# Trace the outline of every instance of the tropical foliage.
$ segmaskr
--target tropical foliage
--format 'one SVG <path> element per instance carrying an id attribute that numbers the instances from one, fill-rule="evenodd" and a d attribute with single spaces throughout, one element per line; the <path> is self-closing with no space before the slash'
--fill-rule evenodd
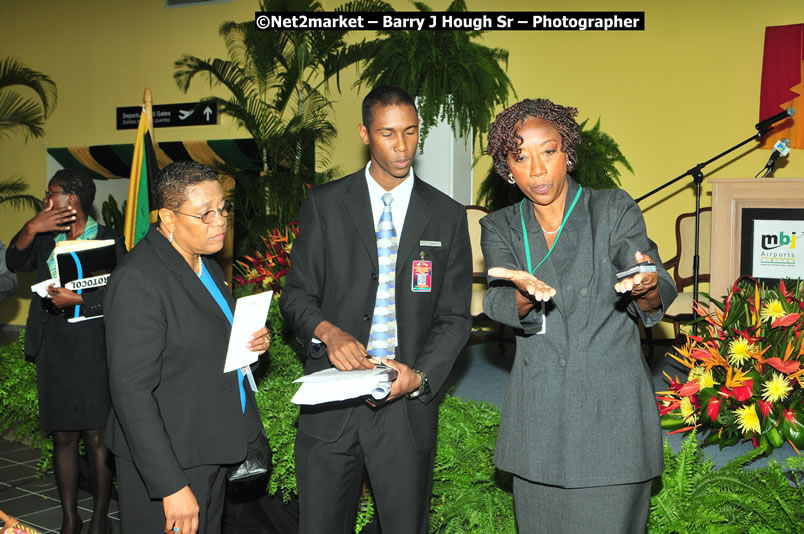
<path id="1" fill-rule="evenodd" d="M 595 189 L 607 189 L 620 187 L 620 171 L 618 164 L 633 173 L 632 167 L 614 139 L 600 129 L 600 118 L 592 128 L 586 128 L 588 119 L 579 124 L 581 141 L 577 148 L 578 163 L 570 173 L 576 181 L 583 186 Z M 520 201 L 524 197 L 516 185 L 509 184 L 499 176 L 492 166 L 479 188 L 477 201 L 493 212 Z"/>
<path id="2" fill-rule="evenodd" d="M 752 461 L 766 452 L 765 446 L 733 460 L 718 470 L 708 458 L 704 459 L 693 431 L 683 442 L 681 451 L 676 456 L 666 442 L 664 449 L 665 469 L 659 481 L 659 487 L 652 498 L 647 532 L 658 534 L 705 532 L 732 533 L 783 533 L 800 532 L 804 519 L 804 482 L 803 478 L 804 459 L 796 456 L 787 459 L 783 469 L 774 461 L 766 468 L 746 469 Z"/>
<path id="3" fill-rule="evenodd" d="M 475 139 L 481 140 L 493 118 L 494 109 L 506 105 L 509 92 L 513 92 L 513 87 L 501 63 L 507 68 L 508 52 L 503 49 L 486 47 L 476 41 L 485 31 L 413 31 L 386 30 L 377 32 L 387 37 L 380 41 L 376 51 L 365 64 L 356 85 L 372 87 L 383 84 L 395 85 L 404 89 L 418 101 L 418 109 L 422 122 L 421 132 L 422 142 L 426 137 L 429 129 L 442 119 L 448 122 L 457 133 L 465 135 L 472 131 Z M 446 12 L 466 12 L 467 8 L 464 0 L 453 0 Z M 413 5 L 422 13 L 432 12 L 431 8 L 422 2 L 414 0 Z"/>
<path id="4" fill-rule="evenodd" d="M 664 427 L 680 433 L 698 428 L 709 433 L 703 444 L 717 443 L 722 448 L 750 438 L 756 446 L 762 445 L 771 450 L 787 442 L 798 451 L 804 444 L 804 391 L 802 382 L 804 347 L 802 337 L 804 304 L 802 297 L 803 283 L 781 281 L 777 287 L 768 288 L 751 277 L 743 277 L 735 283 L 723 302 L 713 300 L 714 312 L 698 303 L 694 304 L 702 331 L 699 335 L 688 334 L 686 343 L 668 355 L 690 370 L 684 378 L 666 376 L 671 388 L 667 391 L 656 393 Z"/>
<path id="5" fill-rule="evenodd" d="M 38 397 L 35 365 L 24 358 L 24 331 L 21 331 L 17 340 L 9 345 L 0 347 L 0 436 L 7 439 L 28 441 L 33 448 L 41 450 L 41 455 L 38 467 L 41 471 L 49 468 L 52 463 L 52 440 L 46 438 L 39 424 Z"/>
<path id="6" fill-rule="evenodd" d="M 6 136 L 13 132 L 22 132 L 27 138 L 44 136 L 44 123 L 46 119 L 54 109 L 57 101 L 57 92 L 56 85 L 50 77 L 28 67 L 11 56 L 0 61 L 0 137 Z M 36 98 L 27 97 L 20 93 L 16 88 L 26 88 L 34 93 Z"/>
<path id="7" fill-rule="evenodd" d="M 21 178 L 15 177 L 0 181 L 0 204 L 7 203 L 15 208 L 29 207 L 35 210 L 41 209 L 42 204 L 40 200 L 34 196 L 26 193 L 28 189 L 28 184 Z"/>
<path id="8" fill-rule="evenodd" d="M 206 79 L 210 85 L 225 88 L 228 98 L 213 96 L 205 100 L 216 102 L 221 113 L 230 116 L 253 137 L 260 155 L 259 171 L 234 173 L 236 181 L 236 239 L 239 243 L 238 256 L 263 247 L 261 236 L 266 228 L 283 227 L 294 220 L 310 186 L 331 179 L 335 170 L 325 170 L 336 130 L 328 115 L 332 104 L 327 96 L 328 82 L 344 68 L 364 60 L 374 52 L 374 45 L 364 41 L 348 44 L 345 40 L 348 30 L 304 30 L 288 29 L 260 32 L 252 20 L 243 22 L 223 22 L 219 33 L 225 40 L 228 58 L 203 59 L 186 54 L 175 62 L 174 78 L 180 89 L 187 91 L 196 75 Z M 324 11 L 320 2 L 312 0 L 261 0 L 259 10 L 274 13 Z M 336 12 L 380 11 L 391 9 L 387 4 L 378 0 L 356 0 L 335 8 Z"/>
<path id="9" fill-rule="evenodd" d="M 702 456 L 694 431 L 683 442 L 681 451 L 676 455 L 666 442 L 664 451 L 665 469 L 652 498 L 648 532 L 660 534 L 682 532 L 797 532 L 804 521 L 804 459 L 794 455 L 781 467 L 774 463 L 765 468 L 751 469 L 750 463 L 768 450 L 763 446 L 719 469 Z M 493 453 L 500 416 L 499 410 L 489 404 L 465 401 L 448 394 L 440 406 L 438 439 L 434 468 L 433 493 L 430 516 L 431 531 L 447 533 L 481 532 L 498 533 L 516 532 L 510 476 L 496 470 L 493 464 Z M 291 382 L 303 373 L 299 347 L 291 333 L 287 332 L 275 301 L 269 314 L 272 342 L 267 361 L 257 371 L 258 386 L 257 401 L 273 454 L 273 468 L 268 487 L 270 494 L 279 494 L 286 503 L 297 495 L 295 476 L 294 445 L 299 408 L 290 401 L 298 386 Z M 38 419 L 35 367 L 23 357 L 24 337 L 21 333 L 19 340 L 0 349 L 0 434 L 7 438 L 24 440 L 42 451 L 39 469 L 48 469 L 52 458 L 52 441 L 43 438 Z M 359 533 L 375 511 L 370 500 L 365 500 L 354 531 Z"/>
<path id="10" fill-rule="evenodd" d="M 44 136 L 44 122 L 54 109 L 57 101 L 57 89 L 52 79 L 46 75 L 31 69 L 14 58 L 9 57 L 0 61 L 0 140 L 15 133 L 23 133 L 26 139 Z M 41 208 L 40 199 L 26 193 L 27 185 L 20 177 L 13 177 L 0 181 L 0 204 L 7 203 L 16 208 L 27 207 L 37 210 Z M 20 93 L 19 88 L 32 93 L 32 97 Z"/>

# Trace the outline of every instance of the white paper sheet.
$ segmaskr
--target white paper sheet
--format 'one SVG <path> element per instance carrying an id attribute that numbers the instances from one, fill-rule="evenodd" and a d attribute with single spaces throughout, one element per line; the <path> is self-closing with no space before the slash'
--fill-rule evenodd
<path id="1" fill-rule="evenodd" d="M 258 353 L 249 350 L 246 346 L 249 337 L 265 325 L 272 298 L 272 291 L 267 291 L 262 293 L 239 298 L 236 302 L 231 333 L 229 341 L 224 369 L 224 373 L 245 367 L 257 361 L 259 357 Z"/>
<path id="2" fill-rule="evenodd" d="M 46 280 L 33 285 L 31 287 L 32 292 L 38 294 L 42 298 L 48 297 L 47 288 L 52 284 L 56 287 L 60 287 L 60 282 L 58 278 L 51 278 L 53 279 Z"/>
<path id="3" fill-rule="evenodd" d="M 303 376 L 293 382 L 302 384 L 292 399 L 293 403 L 300 405 L 311 405 L 343 400 L 369 395 L 378 400 L 385 398 L 389 393 L 392 381 L 396 379 L 397 371 L 386 367 L 379 366 L 374 369 L 345 371 L 341 371 L 333 368 Z"/>

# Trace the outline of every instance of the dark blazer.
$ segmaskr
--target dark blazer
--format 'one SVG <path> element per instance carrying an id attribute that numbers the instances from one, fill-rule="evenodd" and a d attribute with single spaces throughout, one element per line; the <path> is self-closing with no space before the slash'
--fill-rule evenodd
<path id="1" fill-rule="evenodd" d="M 19 232 L 12 240 L 6 252 L 6 261 L 10 270 L 16 272 L 30 272 L 36 270 L 36 283 L 52 278 L 47 263 L 47 259 L 55 247 L 55 235 L 49 232 L 37 234 L 29 247 L 21 251 L 15 247 Z M 51 315 L 41 307 L 38 295 L 32 294 L 29 312 L 26 324 L 25 347 L 25 354 L 34 359 L 39 352 L 44 333 L 49 322 L 54 320 L 64 322 L 64 317 Z M 101 289 L 84 295 L 84 312 L 87 317 L 95 316 L 103 314 L 103 302 L 105 290 Z M 97 240 L 114 239 L 116 242 L 116 250 L 118 263 L 126 253 L 123 236 L 119 232 L 98 224 Z"/>
<path id="2" fill-rule="evenodd" d="M 471 256 L 465 208 L 417 177 L 414 184 L 399 244 L 396 272 L 397 361 L 425 372 L 429 379 L 432 393 L 414 400 L 403 398 L 397 401 L 404 403 L 408 426 L 417 448 L 425 451 L 435 445 L 438 402 L 433 402 L 467 339 L 470 329 Z M 324 348 L 318 351 L 311 341 L 315 327 L 326 319 L 367 345 L 378 285 L 378 259 L 375 230 L 365 172 L 361 170 L 344 178 L 312 189 L 300 212 L 300 235 L 293 244 L 290 270 L 279 304 L 285 319 L 309 350 L 304 373 L 308 374 L 331 367 Z M 344 430 L 352 409 L 350 403 L 333 403 L 324 407 L 302 408 L 298 428 L 311 436 L 326 441 L 335 441 Z M 432 292 L 412 292 L 412 262 L 423 256 L 432 262 Z"/>
<path id="3" fill-rule="evenodd" d="M 657 323 L 676 296 L 675 286 L 665 269 L 658 263 L 661 309 L 648 316 L 630 296 L 615 292 L 616 272 L 633 264 L 637 249 L 659 262 L 658 248 L 648 237 L 640 208 L 623 190 L 594 191 L 585 187 L 550 256 L 533 274 L 558 291 L 546 306 L 539 305 L 521 319 L 517 313 L 514 288 L 508 281 L 492 280 L 484 300 L 484 311 L 491 319 L 516 328 L 516 352 L 502 416 L 495 458 L 496 466 L 531 481 L 572 488 L 641 482 L 661 474 L 663 466 L 661 431 L 651 374 L 640 347 L 638 321 L 649 327 Z M 527 270 L 521 217 L 518 203 L 481 218 L 483 252 L 487 268 L 496 267 Z M 522 213 L 527 229 L 533 267 L 549 252 L 542 231 L 526 200 Z M 578 191 L 578 185 L 570 176 L 565 211 Z M 543 313 L 546 318 L 545 333 L 540 335 Z"/>
<path id="4" fill-rule="evenodd" d="M 148 233 L 132 250 L 110 278 L 105 303 L 108 361 L 113 408 L 107 428 L 107 444 L 114 453 L 134 463 L 152 498 L 160 498 L 176 492 L 188 483 L 182 469 L 198 466 L 234 464 L 244 459 L 247 443 L 256 436 L 261 424 L 254 396 L 248 387 L 246 413 L 242 413 L 236 372 L 223 373 L 231 326 L 225 315 L 193 270 L 167 240 L 152 226 Z M 221 269 L 212 259 L 204 258 L 203 263 L 232 307 L 233 302 L 229 289 L 225 286 Z"/>

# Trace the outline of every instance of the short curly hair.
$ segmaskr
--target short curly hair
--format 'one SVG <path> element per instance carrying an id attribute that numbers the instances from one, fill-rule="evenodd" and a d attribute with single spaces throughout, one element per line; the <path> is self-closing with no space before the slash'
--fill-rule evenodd
<path id="1" fill-rule="evenodd" d="M 524 140 L 518 133 L 526 120 L 532 118 L 544 119 L 553 125 L 561 136 L 562 142 L 561 150 L 568 155 L 568 169 L 572 170 L 577 162 L 577 156 L 576 149 L 581 140 L 579 127 L 574 118 L 579 113 L 576 108 L 560 106 L 547 99 L 526 99 L 515 104 L 501 112 L 490 126 L 488 136 L 488 151 L 493 159 L 494 166 L 497 172 L 505 180 L 511 172 L 507 162 L 508 154 L 512 152 L 517 156 L 521 151 L 521 146 Z"/>
<path id="2" fill-rule="evenodd" d="M 163 168 L 154 181 L 154 197 L 157 209 L 166 208 L 172 210 L 179 209 L 186 199 L 186 190 L 191 186 L 207 181 L 218 181 L 217 173 L 206 165 L 193 161 L 177 161 Z"/>
<path id="3" fill-rule="evenodd" d="M 96 187 L 93 178 L 87 171 L 76 168 L 65 168 L 56 172 L 51 179 L 49 183 L 58 183 L 65 194 L 73 194 L 78 198 L 81 209 L 83 213 L 89 215 L 93 204 L 96 192 Z"/>

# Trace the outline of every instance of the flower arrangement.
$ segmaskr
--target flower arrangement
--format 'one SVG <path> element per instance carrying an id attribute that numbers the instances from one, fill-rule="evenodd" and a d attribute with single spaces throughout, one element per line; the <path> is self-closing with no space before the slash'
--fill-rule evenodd
<path id="1" fill-rule="evenodd" d="M 235 264 L 236 275 L 232 276 L 236 295 L 241 296 L 271 290 L 277 295 L 281 292 L 285 277 L 290 267 L 290 255 L 293 243 L 299 232 L 298 223 L 294 221 L 288 224 L 283 232 L 276 228 L 264 238 L 266 249 L 265 253 L 257 252 L 253 256 L 244 256 L 242 260 L 237 260 Z"/>
<path id="2" fill-rule="evenodd" d="M 802 294 L 804 283 L 786 284 L 782 280 L 777 287 L 768 289 L 751 277 L 743 277 L 737 280 L 723 302 L 712 300 L 715 307 L 713 314 L 699 303 L 694 304 L 703 331 L 697 335 L 687 335 L 686 343 L 668 355 L 690 370 L 685 381 L 665 375 L 670 385 L 670 390 L 656 393 L 663 428 L 676 432 L 686 432 L 697 428 L 710 431 L 703 445 L 717 443 L 722 448 L 751 438 L 755 446 L 766 445 L 769 450 L 782 446 L 786 441 L 798 452 L 804 445 L 804 383 L 802 331 L 804 327 Z"/>

